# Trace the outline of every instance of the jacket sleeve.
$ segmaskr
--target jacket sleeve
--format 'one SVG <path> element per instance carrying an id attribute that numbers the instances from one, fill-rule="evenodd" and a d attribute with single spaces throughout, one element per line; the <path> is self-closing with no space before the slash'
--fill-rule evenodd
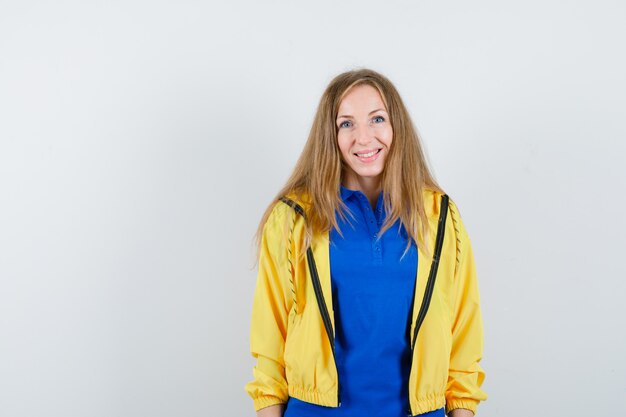
<path id="1" fill-rule="evenodd" d="M 253 400 L 255 411 L 276 404 L 286 403 L 288 399 L 288 388 L 285 376 L 285 365 L 283 359 L 284 344 L 287 332 L 289 302 L 288 298 L 290 269 L 287 260 L 287 249 L 283 242 L 282 227 L 286 205 L 279 202 L 270 215 L 263 229 L 259 258 L 259 265 L 253 301 L 250 334 L 250 349 L 252 356 L 258 360 L 253 369 L 254 379 L 245 385 L 245 390 Z"/>
<path id="2" fill-rule="evenodd" d="M 454 299 L 452 317 L 452 341 L 448 380 L 446 391 L 446 413 L 457 408 L 469 409 L 475 414 L 478 403 L 487 399 L 487 395 L 481 388 L 485 375 L 479 363 L 483 353 L 483 327 L 475 262 L 470 240 L 455 203 L 451 203 L 450 207 L 457 239 L 457 262 L 454 275 L 453 294 Z"/>

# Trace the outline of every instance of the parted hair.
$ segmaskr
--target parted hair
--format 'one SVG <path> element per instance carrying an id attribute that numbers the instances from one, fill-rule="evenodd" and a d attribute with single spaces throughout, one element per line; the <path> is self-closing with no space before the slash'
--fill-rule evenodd
<path id="1" fill-rule="evenodd" d="M 342 236 L 335 212 L 345 221 L 348 209 L 340 197 L 340 187 L 345 166 L 338 144 L 336 120 L 340 104 L 344 96 L 354 87 L 365 84 L 376 88 L 380 94 L 390 119 L 393 135 L 390 147 L 381 176 L 386 217 L 377 239 L 399 219 L 409 236 L 403 256 L 407 253 L 412 241 L 431 258 L 433 254 L 428 246 L 429 229 L 422 194 L 426 188 L 444 193 L 430 172 L 418 132 L 396 88 L 385 76 L 371 69 L 361 68 L 341 73 L 332 79 L 321 96 L 307 140 L 292 172 L 285 185 L 279 190 L 263 214 L 255 235 L 256 251 L 256 261 L 258 263 L 264 226 L 276 204 L 285 204 L 279 199 L 291 193 L 308 196 L 308 208 L 306 212 L 306 229 L 304 245 L 299 251 L 302 256 L 310 246 L 314 235 L 327 232 L 334 228 Z"/>

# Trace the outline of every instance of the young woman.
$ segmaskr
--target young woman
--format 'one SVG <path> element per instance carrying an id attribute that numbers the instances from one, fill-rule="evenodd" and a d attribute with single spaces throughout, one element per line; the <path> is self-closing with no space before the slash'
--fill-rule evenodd
<path id="1" fill-rule="evenodd" d="M 372 70 L 362 69 L 342 73 L 332 80 L 321 97 L 309 138 L 290 178 L 265 211 L 257 232 L 259 268 L 253 304 L 250 345 L 257 363 L 253 370 L 254 379 L 245 386 L 259 417 L 445 416 L 462 417 L 474 415 L 478 403 L 488 397 L 481 387 L 485 375 L 479 364 L 483 349 L 483 331 L 475 264 L 469 237 L 454 201 L 439 187 L 429 171 L 416 130 L 398 92 L 387 78 Z"/>

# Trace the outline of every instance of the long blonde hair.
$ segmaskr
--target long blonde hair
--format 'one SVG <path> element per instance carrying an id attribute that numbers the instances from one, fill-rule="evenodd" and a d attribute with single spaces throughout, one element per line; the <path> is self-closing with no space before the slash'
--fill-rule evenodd
<path id="1" fill-rule="evenodd" d="M 340 196 L 340 186 L 345 165 L 338 146 L 336 120 L 339 106 L 344 96 L 355 86 L 366 84 L 375 87 L 380 94 L 390 118 L 393 134 L 393 138 L 382 174 L 383 199 L 386 217 L 377 239 L 399 219 L 406 230 L 409 237 L 403 257 L 409 249 L 412 241 L 432 258 L 428 245 L 428 222 L 424 206 L 423 196 L 424 188 L 443 192 L 429 170 L 419 135 L 401 98 L 393 84 L 383 75 L 370 69 L 363 68 L 344 72 L 332 79 L 321 97 L 307 141 L 291 175 L 264 212 L 255 236 L 257 263 L 259 258 L 263 228 L 275 205 L 284 203 L 279 199 L 291 193 L 305 194 L 310 198 L 306 215 L 306 228 L 304 245 L 299 254 L 305 254 L 315 234 L 327 232 L 334 228 L 342 235 L 335 215 L 336 211 L 343 220 L 347 209 Z"/>

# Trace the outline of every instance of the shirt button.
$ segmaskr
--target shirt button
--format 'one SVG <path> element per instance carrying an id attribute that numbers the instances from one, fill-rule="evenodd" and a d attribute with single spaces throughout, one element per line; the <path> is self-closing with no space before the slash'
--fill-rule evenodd
<path id="1" fill-rule="evenodd" d="M 376 251 L 380 251 L 380 247 L 377 246 L 376 249 Z"/>

